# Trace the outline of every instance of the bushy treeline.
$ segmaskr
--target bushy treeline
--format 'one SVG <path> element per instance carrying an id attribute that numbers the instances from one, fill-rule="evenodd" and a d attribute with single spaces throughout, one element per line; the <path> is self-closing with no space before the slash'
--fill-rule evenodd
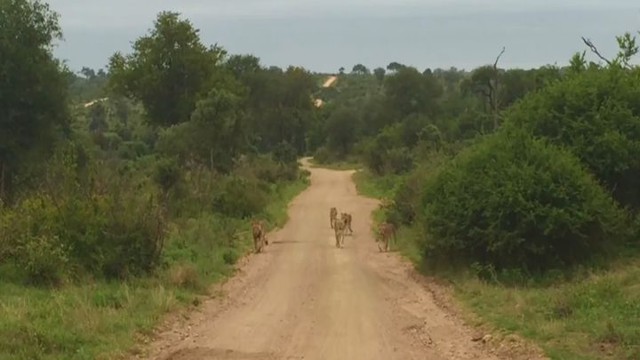
<path id="1" fill-rule="evenodd" d="M 455 265 L 535 274 L 605 259 L 637 243 L 636 216 L 640 199 L 640 164 L 638 156 L 640 133 L 640 70 L 630 65 L 630 57 L 638 53 L 634 38 L 627 34 L 618 38 L 621 49 L 616 58 L 604 65 L 585 61 L 585 53 L 575 55 L 565 68 L 547 67 L 530 70 L 503 70 L 493 66 L 485 66 L 467 73 L 453 70 L 420 72 L 410 67 L 390 65 L 392 72 L 380 77 L 360 71 L 342 75 L 343 97 L 338 97 L 325 108 L 327 142 L 317 152 L 318 161 L 330 161 L 350 156 L 359 158 L 375 176 L 399 176 L 400 181 L 395 184 L 393 204 L 386 212 L 387 220 L 412 228 L 427 265 Z"/>
<path id="2" fill-rule="evenodd" d="M 51 42 L 61 36 L 57 14 L 41 1 L 13 0 L 0 3 L 0 20 L 4 34 L 17 41 L 0 43 L 0 69 L 12 69 L 11 76 L 0 81 L 0 277 L 5 281 L 53 284 L 91 279 L 119 279 L 148 274 L 167 267 L 205 272 L 221 271 L 210 264 L 233 263 L 245 249 L 249 218 L 258 217 L 274 222 L 268 206 L 284 196 L 283 189 L 306 178 L 298 169 L 297 158 L 307 150 L 306 135 L 317 115 L 311 96 L 318 87 L 313 75 L 301 68 L 265 68 L 255 56 L 229 55 L 222 47 L 203 45 L 193 24 L 172 12 L 160 12 L 151 31 L 135 41 L 131 54 L 114 53 L 107 71 L 84 68 L 79 76 L 72 74 L 51 53 Z"/>

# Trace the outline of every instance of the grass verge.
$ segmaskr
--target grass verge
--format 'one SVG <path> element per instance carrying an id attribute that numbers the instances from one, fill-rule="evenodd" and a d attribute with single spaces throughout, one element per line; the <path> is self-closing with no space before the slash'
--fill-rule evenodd
<path id="1" fill-rule="evenodd" d="M 483 282 L 471 276 L 460 277 L 454 280 L 457 296 L 467 309 L 471 310 L 499 330 L 516 333 L 533 341 L 540 346 L 551 359 L 593 360 L 600 359 L 640 359 L 640 286 L 637 281 L 640 274 L 640 260 L 619 262 L 611 270 L 588 274 L 581 278 L 573 281 L 561 281 L 552 286 L 539 287 L 534 285 L 515 287 L 507 287 L 499 284 Z"/>
<path id="2" fill-rule="evenodd" d="M 395 187 L 399 179 L 397 176 L 392 176 L 378 177 L 374 175 L 368 170 L 364 169 L 357 172 L 353 175 L 353 181 L 355 182 L 358 193 L 363 196 L 380 199 L 385 198 L 391 198 L 393 195 Z"/>
<path id="3" fill-rule="evenodd" d="M 543 281 L 552 285 L 541 286 L 538 282 L 528 282 L 523 278 L 520 286 L 505 286 L 497 280 L 482 281 L 470 271 L 465 274 L 437 274 L 454 284 L 455 295 L 462 308 L 473 314 L 468 320 L 480 321 L 496 331 L 505 334 L 514 333 L 530 340 L 542 348 L 552 360 L 640 359 L 640 284 L 637 280 L 640 276 L 640 260 L 627 260 L 612 265 L 609 270 L 593 272 L 584 271 L 579 275 L 567 280 L 562 274 L 550 275 Z M 391 198 L 398 178 L 388 177 L 376 177 L 366 171 L 361 171 L 353 175 L 360 195 L 377 198 Z M 409 259 L 420 269 L 425 262 L 419 244 L 419 233 L 415 229 L 404 227 L 399 230 L 397 243 L 393 247 Z M 374 223 L 384 220 L 384 212 L 379 209 L 374 212 Z"/>
<path id="4" fill-rule="evenodd" d="M 252 247 L 246 221 L 209 214 L 172 224 L 165 251 L 165 265 L 155 276 L 120 282 L 87 281 L 82 285 L 70 285 L 55 289 L 28 287 L 1 280 L 12 276 L 0 266 L 0 359 L 30 360 L 67 359 L 121 359 L 136 351 L 140 335 L 149 335 L 161 318 L 168 312 L 199 304 L 201 297 L 208 295 L 209 285 L 233 273 L 233 263 Z M 268 221 L 270 227 L 281 226 L 287 221 L 287 204 L 309 185 L 307 179 L 276 186 L 271 200 L 263 215 Z"/>

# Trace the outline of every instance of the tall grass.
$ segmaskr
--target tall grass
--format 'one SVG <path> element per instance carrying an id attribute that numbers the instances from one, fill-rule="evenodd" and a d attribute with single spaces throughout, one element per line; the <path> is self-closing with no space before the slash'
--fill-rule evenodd
<path id="1" fill-rule="evenodd" d="M 167 312 L 199 304 L 201 296 L 209 296 L 210 285 L 231 274 L 235 263 L 241 256 L 252 249 L 247 221 L 210 213 L 203 213 L 195 217 L 175 220 L 169 226 L 162 263 L 158 270 L 147 276 L 130 278 L 122 281 L 88 280 L 54 288 L 29 286 L 6 280 L 16 278 L 15 268 L 6 264 L 0 267 L 0 359 L 30 360 L 51 359 L 104 359 L 121 358 L 135 351 L 140 341 L 139 335 L 149 334 Z M 267 218 L 272 226 L 282 226 L 287 220 L 287 205 L 294 197 L 308 186 L 307 178 L 294 181 L 277 183 L 270 195 L 268 205 L 260 216 Z"/>

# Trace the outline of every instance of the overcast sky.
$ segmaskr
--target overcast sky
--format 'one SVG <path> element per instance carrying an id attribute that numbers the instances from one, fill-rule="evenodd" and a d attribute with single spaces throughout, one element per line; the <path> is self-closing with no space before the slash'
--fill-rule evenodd
<path id="1" fill-rule="evenodd" d="M 455 66 L 468 69 L 492 62 L 503 46 L 507 48 L 501 63 L 504 67 L 530 68 L 546 64 L 566 64 L 573 53 L 585 49 L 579 36 L 591 38 L 604 54 L 614 54 L 616 50 L 615 36 L 628 31 L 635 33 L 640 29 L 640 2 L 635 0 L 337 0 L 84 0 L 49 0 L 51 7 L 60 14 L 65 40 L 56 50 L 56 56 L 66 60 L 74 71 L 85 65 L 96 69 L 106 66 L 109 56 L 116 51 L 129 52 L 131 43 L 151 27 L 158 12 L 168 10 L 180 12 L 200 29 L 202 40 L 208 44 L 217 43 L 232 53 L 253 54 L 261 58 L 264 65 L 300 65 L 313 71 L 334 72 L 341 66 L 349 69 L 358 62 L 370 67 L 384 66 L 393 61 L 415 66 L 420 69 Z"/>

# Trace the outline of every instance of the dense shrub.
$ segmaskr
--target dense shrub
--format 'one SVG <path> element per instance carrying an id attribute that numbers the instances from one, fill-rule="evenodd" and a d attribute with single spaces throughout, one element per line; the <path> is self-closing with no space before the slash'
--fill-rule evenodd
<path id="1" fill-rule="evenodd" d="M 392 206 L 386 212 L 386 219 L 397 225 L 412 225 L 420 212 L 423 187 L 422 186 L 426 179 L 433 176 L 437 173 L 437 169 L 448 159 L 447 155 L 438 151 L 430 151 L 424 154 L 424 157 L 416 168 L 400 180 L 394 192 Z"/>
<path id="2" fill-rule="evenodd" d="M 300 172 L 296 162 L 280 163 L 275 161 L 269 156 L 244 156 L 237 159 L 232 175 L 223 175 L 210 171 L 207 167 L 200 165 L 194 165 L 189 168 L 181 167 L 175 167 L 175 162 L 166 159 L 153 162 L 153 177 L 156 183 L 163 186 L 169 195 L 168 207 L 173 217 L 188 217 L 195 218 L 212 211 L 227 216 L 247 217 L 262 211 L 267 202 L 267 198 L 271 193 L 273 185 L 298 180 Z M 224 193 L 231 190 L 233 194 Z M 178 174 L 174 171 L 183 172 L 183 174 Z"/>
<path id="3" fill-rule="evenodd" d="M 436 263 L 440 260 L 491 265 L 497 268 L 519 268 L 532 272 L 575 264 L 615 250 L 617 245 L 626 238 L 625 214 L 585 170 L 576 158 L 569 153 L 519 131 L 510 131 L 492 136 L 462 152 L 453 160 L 441 168 L 436 176 L 428 179 L 424 185 L 421 220 L 425 235 L 426 260 Z"/>
<path id="4" fill-rule="evenodd" d="M 401 123 L 385 127 L 382 132 L 375 137 L 364 141 L 360 146 L 364 162 L 368 169 L 377 175 L 394 174 L 403 174 L 413 169 L 414 161 L 410 148 L 405 145 L 403 140 L 405 128 Z"/>
<path id="5" fill-rule="evenodd" d="M 320 164 L 327 164 L 337 159 L 337 156 L 330 151 L 326 146 L 322 146 L 317 149 L 313 155 L 314 161 Z"/>
<path id="6" fill-rule="evenodd" d="M 63 280 L 67 274 L 87 273 L 100 277 L 112 278 L 138 274 L 152 270 L 157 264 L 163 245 L 165 220 L 162 207 L 157 203 L 154 188 L 133 181 L 130 174 L 116 174 L 105 164 L 91 166 L 87 174 L 79 174 L 77 169 L 72 166 L 75 162 L 73 151 L 68 151 L 54 157 L 41 190 L 30 194 L 0 213 L 0 234 L 4 239 L 1 245 L 0 256 L 19 267 L 29 281 L 37 283 L 57 283 Z"/>
<path id="7" fill-rule="evenodd" d="M 213 210 L 218 213 L 233 217 L 242 218 L 247 218 L 259 213 L 265 208 L 268 202 L 269 187 L 263 182 L 252 180 L 234 175 L 230 175 L 221 180 L 218 184 L 219 188 L 213 199 Z"/>
<path id="8" fill-rule="evenodd" d="M 275 146 L 273 153 L 273 158 L 279 163 L 283 164 L 288 164 L 295 163 L 297 159 L 297 152 L 295 148 L 289 143 L 284 141 Z"/>
<path id="9" fill-rule="evenodd" d="M 183 219 L 173 224 L 167 236 L 166 249 L 163 255 L 163 262 L 164 274 L 172 285 L 179 287 L 200 290 L 206 293 L 206 286 L 211 280 L 228 273 L 232 270 L 231 266 L 240 258 L 250 244 L 250 228 L 246 221 L 208 213 L 196 218 Z"/>
<path id="10" fill-rule="evenodd" d="M 234 170 L 234 174 L 243 177 L 251 179 L 256 179 L 270 183 L 293 181 L 298 179 L 299 168 L 295 157 L 289 159 L 285 162 L 279 161 L 275 161 L 271 156 L 261 155 L 263 156 L 242 157 L 236 164 Z"/>
<path id="11" fill-rule="evenodd" d="M 612 191 L 616 200 L 626 205 L 631 205 L 636 208 L 640 207 L 640 116 L 640 72 L 636 70 L 626 70 L 614 66 L 607 69 L 589 68 L 545 88 L 540 92 L 528 96 L 509 111 L 506 122 L 508 126 L 527 129 L 537 136 L 545 138 L 558 145 L 565 146 L 585 164 L 608 189 Z"/>

